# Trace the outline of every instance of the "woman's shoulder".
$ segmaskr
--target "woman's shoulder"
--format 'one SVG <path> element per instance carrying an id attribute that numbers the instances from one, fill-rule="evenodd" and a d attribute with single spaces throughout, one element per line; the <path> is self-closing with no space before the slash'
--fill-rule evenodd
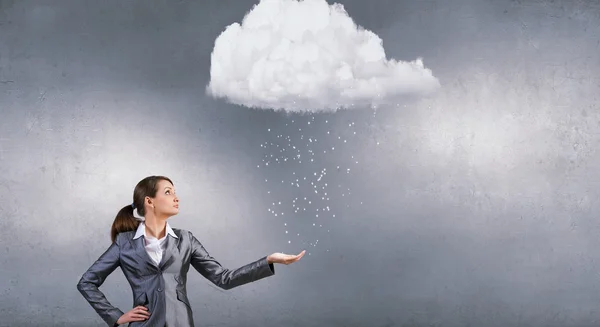
<path id="1" fill-rule="evenodd" d="M 191 235 L 191 231 L 185 229 L 177 228 L 172 228 L 173 232 L 175 232 L 176 235 L 184 237 L 189 237 Z"/>
<path id="2" fill-rule="evenodd" d="M 135 234 L 135 231 L 128 231 L 124 232 L 121 232 L 116 235 L 115 242 L 118 244 L 120 244 L 125 241 L 132 239 Z"/>

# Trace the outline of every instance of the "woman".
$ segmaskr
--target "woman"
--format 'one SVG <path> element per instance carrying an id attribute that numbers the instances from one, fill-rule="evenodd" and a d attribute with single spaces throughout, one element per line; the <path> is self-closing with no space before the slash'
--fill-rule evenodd
<path id="1" fill-rule="evenodd" d="M 229 289 L 274 275 L 273 263 L 288 264 L 298 261 L 304 254 L 305 250 L 297 255 L 288 255 L 281 253 L 274 253 L 234 270 L 224 268 L 212 257 L 190 231 L 170 227 L 166 219 L 178 213 L 178 200 L 172 181 L 165 176 L 148 176 L 136 185 L 133 196 L 133 203 L 121 209 L 114 220 L 111 230 L 112 244 L 83 275 L 77 284 L 77 288 L 94 309 L 110 327 L 128 323 L 132 326 L 172 327 L 185 326 L 194 326 L 192 309 L 186 291 L 187 272 L 190 265 L 211 282 L 224 289 Z M 111 305 L 99 288 L 108 276 L 119 266 L 132 288 L 133 296 L 133 308 L 125 313 Z M 145 217 L 144 221 L 137 220 L 133 214 L 135 207 L 141 216 Z"/>

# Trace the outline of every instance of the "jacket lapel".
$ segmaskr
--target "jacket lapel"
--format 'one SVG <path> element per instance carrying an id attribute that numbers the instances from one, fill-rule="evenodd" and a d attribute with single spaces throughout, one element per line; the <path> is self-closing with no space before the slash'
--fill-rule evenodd
<path id="1" fill-rule="evenodd" d="M 146 251 L 145 247 L 144 246 L 144 240 L 142 235 L 141 237 L 140 237 L 136 239 L 130 239 L 133 244 L 135 254 L 144 262 L 148 265 L 152 267 L 157 268 L 157 266 Z"/>
<path id="2" fill-rule="evenodd" d="M 165 250 L 163 253 L 162 259 L 159 265 L 159 269 L 163 270 L 170 265 L 171 265 L 176 258 L 179 257 L 180 246 L 181 236 L 179 229 L 173 229 L 173 232 L 177 235 L 177 239 L 168 234 L 167 235 L 166 243 L 167 243 Z"/>
<path id="3" fill-rule="evenodd" d="M 177 238 L 172 237 L 171 235 L 167 234 L 166 241 L 166 247 L 163 253 L 162 259 L 158 266 L 156 264 L 151 258 L 144 247 L 144 243 L 143 236 L 136 239 L 130 239 L 131 243 L 132 242 L 135 254 L 144 262 L 155 269 L 163 269 L 169 266 L 179 255 L 180 249 L 181 233 L 179 229 L 172 229 L 177 236 Z"/>

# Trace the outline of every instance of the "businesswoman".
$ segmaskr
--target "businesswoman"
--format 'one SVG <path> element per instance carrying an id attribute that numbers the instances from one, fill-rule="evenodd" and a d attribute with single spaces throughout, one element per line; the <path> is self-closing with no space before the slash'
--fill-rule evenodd
<path id="1" fill-rule="evenodd" d="M 112 244 L 91 266 L 82 276 L 77 285 L 78 290 L 105 322 L 110 326 L 117 326 L 127 323 L 131 326 L 172 327 L 194 327 L 193 315 L 186 288 L 187 275 L 190 265 L 203 276 L 219 287 L 228 290 L 275 274 L 273 263 L 290 264 L 299 260 L 305 254 L 305 250 L 296 256 L 279 253 L 272 254 L 233 270 L 225 268 L 207 252 L 201 243 L 190 231 L 169 227 L 168 218 L 178 213 L 178 199 L 172 181 L 165 176 L 149 176 L 140 181 L 134 189 L 133 203 L 124 207 L 118 212 L 111 229 Z M 117 267 L 121 268 L 132 289 L 133 295 L 133 308 L 125 313 L 111 304 L 99 289 L 105 280 Z M 138 220 L 133 214 L 135 208 L 145 221 Z"/>

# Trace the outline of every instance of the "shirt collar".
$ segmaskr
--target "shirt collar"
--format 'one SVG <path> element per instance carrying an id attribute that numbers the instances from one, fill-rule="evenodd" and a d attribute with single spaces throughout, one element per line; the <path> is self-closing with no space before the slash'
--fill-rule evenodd
<path id="1" fill-rule="evenodd" d="M 136 239 L 140 237 L 141 236 L 145 236 L 143 237 L 147 238 L 144 221 L 141 221 L 137 229 L 136 233 L 133 238 L 134 239 Z M 170 235 L 175 238 L 178 238 L 170 226 L 168 222 L 166 222 L 166 231 L 168 235 Z"/>

